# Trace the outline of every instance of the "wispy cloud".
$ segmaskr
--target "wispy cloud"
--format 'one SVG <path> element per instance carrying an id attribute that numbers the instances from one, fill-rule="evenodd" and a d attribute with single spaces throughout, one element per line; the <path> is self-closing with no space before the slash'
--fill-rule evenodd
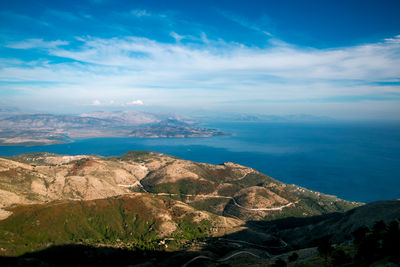
<path id="1" fill-rule="evenodd" d="M 59 41 L 46 42 L 40 39 L 31 39 L 17 43 L 8 44 L 7 46 L 18 49 L 41 48 L 48 48 L 49 55 L 67 58 L 80 62 L 93 64 L 90 70 L 119 67 L 118 71 L 143 74 L 156 72 L 160 74 L 172 72 L 179 76 L 190 76 L 194 78 L 192 74 L 199 77 L 214 73 L 210 78 L 217 76 L 229 81 L 235 73 L 241 76 L 241 80 L 245 76 L 255 81 L 261 81 L 268 80 L 269 76 L 285 79 L 288 81 L 313 79 L 313 81 L 330 80 L 348 80 L 381 81 L 397 79 L 400 75 L 400 69 L 392 67 L 400 64 L 400 38 L 393 38 L 389 41 L 344 48 L 323 50 L 311 49 L 303 49 L 292 47 L 276 47 L 264 49 L 246 47 L 241 45 L 224 43 L 224 47 L 208 41 L 202 46 L 162 43 L 144 38 L 132 37 L 105 39 L 93 38 L 81 38 L 83 45 L 74 50 L 62 48 L 69 42 Z M 75 64 L 67 64 L 66 66 L 80 68 Z"/>
<path id="2" fill-rule="evenodd" d="M 379 101 L 387 101 L 389 93 L 400 93 L 400 87 L 396 84 L 382 86 L 380 83 L 398 81 L 400 76 L 400 52 L 400 37 L 396 36 L 380 42 L 333 49 L 306 49 L 278 43 L 271 47 L 262 49 L 221 41 L 209 40 L 204 34 L 202 44 L 163 43 L 145 38 L 131 37 L 106 39 L 86 37 L 80 37 L 79 46 L 72 48 L 63 46 L 69 43 L 62 41 L 46 41 L 39 39 L 31 39 L 7 45 L 15 49 L 32 49 L 40 47 L 46 50 L 49 56 L 69 59 L 69 62 L 55 63 L 46 61 L 2 63 L 0 71 L 0 80 L 4 82 L 19 82 L 20 84 L 7 84 L 8 88 L 24 94 L 35 92 L 40 97 L 53 95 L 85 99 L 89 102 L 95 97 L 100 100 L 114 98 L 117 103 L 126 103 L 126 99 L 133 94 L 142 100 L 129 102 L 133 105 L 142 105 L 144 101 L 153 105 L 192 106 L 218 106 L 223 101 L 238 101 L 244 99 L 260 99 L 259 108 L 268 103 L 298 103 L 305 99 L 304 102 L 323 103 L 322 99 L 328 99 L 332 102 L 345 103 L 351 102 L 352 97 L 359 102 L 372 100 L 375 95 Z M 52 82 L 39 88 L 34 83 Z M 181 35 L 175 35 L 177 42 Z"/>
<path id="3" fill-rule="evenodd" d="M 28 39 L 23 41 L 17 42 L 12 42 L 7 44 L 6 47 L 10 48 L 21 49 L 43 48 L 57 48 L 58 46 L 62 46 L 70 44 L 68 43 L 70 42 L 58 40 L 54 41 L 45 41 L 42 39 Z"/>
<path id="4" fill-rule="evenodd" d="M 151 13 L 143 9 L 134 9 L 130 11 L 130 15 L 131 14 L 137 17 L 147 17 L 151 16 Z"/>
<path id="5" fill-rule="evenodd" d="M 180 42 L 181 40 L 185 38 L 185 36 L 177 34 L 178 33 L 172 32 L 171 31 L 170 36 L 174 38 L 176 42 Z"/>
<path id="6" fill-rule="evenodd" d="M 232 21 L 240 25 L 241 26 L 256 32 L 262 33 L 269 37 L 273 37 L 273 35 L 269 30 L 265 29 L 264 29 L 257 24 L 244 17 L 241 17 L 232 13 L 225 11 L 221 10 L 217 10 L 217 12 L 227 19 Z"/>
<path id="7" fill-rule="evenodd" d="M 149 10 L 137 8 L 138 9 L 132 9 L 128 11 L 120 12 L 114 12 L 113 14 L 120 17 L 130 18 L 141 19 L 159 19 L 164 20 L 168 18 L 167 14 L 162 13 L 150 12 Z"/>

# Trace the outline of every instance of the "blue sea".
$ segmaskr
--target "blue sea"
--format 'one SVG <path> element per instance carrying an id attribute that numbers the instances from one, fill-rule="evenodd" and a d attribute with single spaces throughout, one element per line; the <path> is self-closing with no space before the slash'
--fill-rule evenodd
<path id="1" fill-rule="evenodd" d="M 366 202 L 400 198 L 400 124 L 380 123 L 357 123 L 341 122 L 319 123 L 283 123 L 249 122 L 216 122 L 205 125 L 234 135 L 230 136 L 203 138 L 102 138 L 80 139 L 76 140 L 72 143 L 55 145 L 26 147 L 20 146 L 0 146 L 0 156 L 8 156 L 28 152 L 44 151 L 60 154 L 95 154 L 105 156 L 113 156 L 120 155 L 131 150 L 146 150 L 170 154 L 184 159 L 216 164 L 230 161 L 251 167 L 281 181 L 298 185 L 348 200 Z"/>

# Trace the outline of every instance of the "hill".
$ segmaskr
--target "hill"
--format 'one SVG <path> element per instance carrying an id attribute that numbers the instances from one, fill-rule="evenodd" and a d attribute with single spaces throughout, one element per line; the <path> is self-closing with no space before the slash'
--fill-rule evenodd
<path id="1" fill-rule="evenodd" d="M 320 216 L 320 218 L 286 219 L 269 222 L 248 222 L 217 216 L 204 212 L 199 212 L 181 202 L 158 196 L 140 193 L 135 193 L 123 196 L 104 199 L 84 201 L 63 201 L 45 204 L 20 206 L 13 209 L 14 214 L 5 220 L 0 221 L 1 253 L 12 257 L 0 257 L 1 266 L 125 266 L 129 265 L 148 266 L 218 266 L 222 264 L 229 266 L 286 266 L 369 266 L 374 263 L 383 266 L 393 266 L 400 261 L 396 249 L 396 245 L 400 238 L 400 229 L 395 221 L 399 213 L 400 201 L 390 201 L 367 204 L 336 216 Z M 346 238 L 333 245 L 320 245 L 325 229 L 330 237 L 337 235 Z M 364 237 L 352 238 L 361 228 L 354 228 L 353 221 L 359 226 L 369 226 L 372 231 Z M 298 241 L 295 248 L 292 242 L 306 238 L 314 244 L 302 245 Z M 348 227 L 354 230 L 351 237 L 342 235 L 342 231 Z M 383 233 L 376 240 L 382 243 L 371 243 L 376 233 Z M 261 224 L 274 224 L 276 229 L 268 229 Z M 383 216 L 386 220 L 386 226 L 379 221 Z M 306 228 L 312 228 L 311 233 L 307 232 Z M 382 213 L 375 213 L 378 208 Z"/>
<path id="2" fill-rule="evenodd" d="M 226 135 L 218 130 L 198 127 L 191 123 L 174 115 L 170 115 L 156 114 L 134 111 L 108 112 L 101 111 L 85 114 L 73 115 L 37 114 L 9 114 L 9 116 L 0 117 L 0 145 L 34 145 L 53 144 L 69 142 L 71 138 L 112 137 L 204 137 Z"/>
<path id="3" fill-rule="evenodd" d="M 0 221 L 0 247 L 3 255 L 19 255 L 56 245 L 75 244 L 80 244 L 154 250 L 181 248 L 187 240 L 194 240 L 210 236 L 219 236 L 241 230 L 242 221 L 231 218 L 225 218 L 205 212 L 199 211 L 181 202 L 164 197 L 158 197 L 153 195 L 140 193 L 134 193 L 111 198 L 82 201 L 59 201 L 46 204 L 39 204 L 18 206 L 11 209 L 13 215 L 4 220 Z"/>
<path id="4" fill-rule="evenodd" d="M 345 253 L 347 262 L 357 263 L 359 244 L 353 244 L 354 232 L 365 226 L 375 230 L 378 221 L 392 225 L 400 216 L 400 200 L 366 204 L 351 202 L 293 185 L 282 183 L 253 169 L 230 162 L 216 165 L 188 161 L 158 153 L 143 151 L 132 151 L 117 157 L 104 157 L 93 155 L 70 156 L 47 153 L 29 153 L 0 159 L 0 254 L 5 266 L 22 265 L 28 260 L 32 266 L 57 266 L 59 258 L 65 258 L 66 267 L 70 262 L 67 253 L 76 252 L 87 265 L 115 262 L 116 266 L 129 264 L 128 259 L 138 264 L 161 265 L 201 263 L 205 266 L 214 266 L 222 262 L 234 266 L 252 265 L 256 266 L 277 264 L 278 258 L 292 266 L 328 266 L 337 260 L 337 254 Z M 335 245 L 327 257 L 318 252 L 322 241 Z M 371 263 L 386 257 L 381 247 L 373 258 L 362 261 Z M 291 262 L 288 257 L 295 253 L 299 258 Z M 162 261 L 151 261 L 154 257 Z"/>
<path id="5" fill-rule="evenodd" d="M 151 152 L 132 151 L 120 157 L 78 156 L 66 156 L 44 153 L 37 153 L 25 154 L 8 158 L 0 158 L 0 208 L 5 208 L 15 204 L 43 203 L 47 201 L 62 200 L 85 200 L 103 198 L 137 192 L 145 192 L 180 200 L 200 210 L 207 211 L 219 215 L 247 220 L 252 219 L 268 220 L 293 216 L 303 217 L 347 210 L 360 205 L 360 203 L 350 202 L 292 185 L 284 184 L 253 169 L 232 163 L 225 163 L 221 165 L 206 164 L 188 161 L 162 154 Z"/>

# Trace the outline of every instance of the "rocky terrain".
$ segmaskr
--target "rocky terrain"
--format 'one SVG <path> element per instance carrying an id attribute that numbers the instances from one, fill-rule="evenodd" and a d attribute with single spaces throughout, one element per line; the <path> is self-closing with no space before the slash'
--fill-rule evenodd
<path id="1" fill-rule="evenodd" d="M 83 156 L 71 156 L 46 153 L 29 153 L 0 159 L 0 254 L 12 258 L 1 258 L 7 265 L 20 264 L 28 260 L 42 266 L 54 266 L 53 260 L 64 257 L 72 251 L 84 251 L 93 258 L 82 256 L 81 261 L 89 260 L 86 265 L 94 264 L 100 265 L 110 260 L 123 266 L 131 264 L 169 265 L 178 263 L 182 265 L 201 264 L 214 267 L 223 262 L 234 266 L 251 265 L 272 265 L 279 259 L 289 262 L 289 256 L 294 253 L 299 255 L 298 266 L 310 266 L 310 261 L 315 261 L 315 267 L 332 264 L 320 255 L 316 247 L 319 240 L 327 240 L 333 244 L 351 242 L 353 232 L 363 226 L 371 227 L 379 220 L 389 223 L 400 216 L 400 200 L 364 205 L 280 182 L 251 168 L 228 162 L 218 165 L 193 162 L 158 153 L 141 151 L 132 151 L 118 157 Z M 156 263 L 151 258 L 159 259 Z"/>
<path id="2" fill-rule="evenodd" d="M 291 216 L 307 216 L 324 214 L 329 212 L 344 211 L 360 205 L 359 203 L 345 201 L 335 197 L 308 190 L 295 185 L 284 184 L 253 169 L 232 163 L 217 165 L 193 162 L 158 153 L 150 152 L 132 151 L 120 157 L 80 156 L 67 156 L 45 153 L 29 153 L 7 158 L 0 158 L 0 206 L 5 208 L 14 203 L 26 204 L 31 203 L 40 203 L 57 200 L 88 200 L 111 197 L 136 192 L 143 192 L 161 196 L 165 196 L 182 201 L 200 210 L 208 211 L 218 215 L 224 215 L 245 220 L 252 219 L 264 219 L 281 218 Z"/>

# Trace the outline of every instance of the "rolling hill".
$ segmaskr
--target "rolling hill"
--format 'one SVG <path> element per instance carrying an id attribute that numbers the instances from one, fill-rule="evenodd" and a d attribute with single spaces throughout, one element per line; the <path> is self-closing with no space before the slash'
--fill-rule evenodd
<path id="1" fill-rule="evenodd" d="M 68 258 L 66 252 L 79 250 L 107 262 L 118 254 L 136 258 L 136 263 L 153 264 L 151 257 L 163 259 L 158 265 L 181 264 L 201 261 L 208 267 L 222 261 L 234 266 L 249 265 L 272 265 L 278 258 L 288 261 L 288 253 L 299 253 L 300 259 L 296 262 L 308 265 L 315 260 L 317 266 L 330 265 L 314 248 L 316 240 L 327 239 L 334 245 L 352 241 L 352 233 L 361 226 L 372 227 L 377 221 L 382 220 L 387 223 L 400 217 L 400 200 L 368 204 L 347 201 L 297 186 L 280 182 L 251 168 L 229 162 L 217 165 L 194 162 L 158 153 L 142 151 L 132 151 L 117 157 L 104 157 L 93 155 L 70 156 L 47 153 L 30 153 L 0 158 L 0 254 L 8 257 L 2 259 L 11 266 L 29 260 L 45 266 L 53 266 L 58 256 Z M 99 260 L 93 260 L 86 263 L 99 265 Z M 122 258 L 121 265 L 128 264 Z"/>

